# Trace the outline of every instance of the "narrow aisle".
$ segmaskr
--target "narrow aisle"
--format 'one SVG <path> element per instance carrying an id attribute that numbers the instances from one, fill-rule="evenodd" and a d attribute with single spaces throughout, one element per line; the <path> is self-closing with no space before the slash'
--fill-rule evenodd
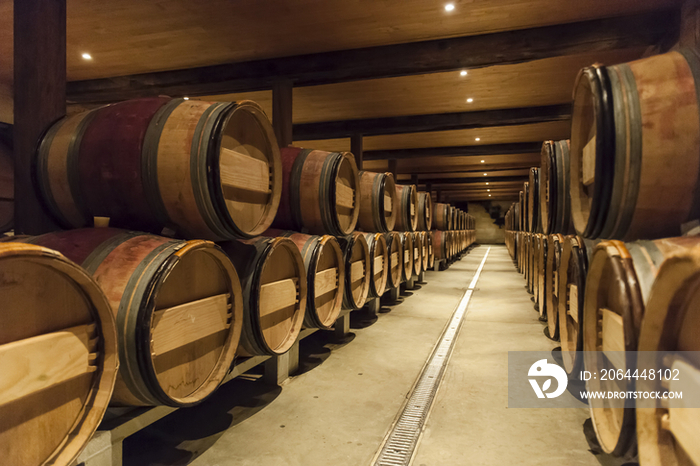
<path id="1" fill-rule="evenodd" d="M 202 407 L 213 415 L 201 415 L 177 423 L 190 424 L 226 419 L 228 426 L 206 428 L 212 434 L 206 439 L 181 435 L 174 439 L 171 432 L 152 433 L 150 438 L 155 442 L 167 437 L 185 457 L 185 450 L 198 457 L 190 463 L 194 466 L 261 465 L 369 465 L 395 419 L 423 366 L 461 299 L 487 248 L 481 246 L 443 272 L 426 272 L 427 283 L 406 295 L 400 304 L 384 308 L 376 323 L 365 328 L 350 330 L 357 335 L 354 340 L 342 347 L 334 348 L 326 360 L 317 367 L 288 381 L 272 400 L 267 402 L 263 396 L 247 400 L 236 400 L 234 391 L 225 388 Z M 240 412 L 250 408 L 256 412 L 248 418 Z M 198 429 L 193 425 L 192 432 L 202 432 Z"/>
<path id="2" fill-rule="evenodd" d="M 545 337 L 522 276 L 518 274 L 504 246 L 492 246 L 468 308 L 468 314 L 464 322 L 413 462 L 415 466 L 454 465 L 568 465 L 600 465 L 595 456 L 588 451 L 588 445 L 583 433 L 583 423 L 589 417 L 587 409 L 508 409 L 508 351 L 548 351 L 560 345 Z"/>

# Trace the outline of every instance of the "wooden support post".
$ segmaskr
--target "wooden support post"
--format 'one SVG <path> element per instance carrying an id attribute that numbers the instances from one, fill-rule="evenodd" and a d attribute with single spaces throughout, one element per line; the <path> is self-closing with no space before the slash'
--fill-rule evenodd
<path id="1" fill-rule="evenodd" d="M 350 312 L 340 316 L 336 321 L 334 325 L 334 336 L 338 339 L 342 339 L 346 337 L 350 330 Z"/>
<path id="2" fill-rule="evenodd" d="M 15 204 L 15 232 L 21 234 L 39 234 L 58 229 L 45 210 L 37 197 L 32 181 L 32 160 L 40 137 L 50 124 L 66 114 L 66 0 L 14 0 L 14 112 Z"/>
<path id="3" fill-rule="evenodd" d="M 362 134 L 357 133 L 352 135 L 351 140 L 351 151 L 354 155 L 356 163 L 358 170 L 362 170 L 363 164 L 363 138 Z"/>
<path id="4" fill-rule="evenodd" d="M 426 182 L 426 191 L 432 198 L 432 183 L 428 182 L 427 184 Z"/>
<path id="5" fill-rule="evenodd" d="M 264 368 L 263 378 L 266 383 L 273 385 L 280 385 L 289 378 L 290 358 L 290 351 L 281 355 L 274 357 L 272 357 L 265 361 Z M 298 361 L 298 342 L 293 346 L 297 346 L 296 355 Z"/>
<path id="6" fill-rule="evenodd" d="M 438 189 L 436 192 L 436 202 L 440 203 L 441 201 L 442 203 L 442 196 L 441 198 L 442 191 Z"/>
<path id="7" fill-rule="evenodd" d="M 416 185 L 417 187 L 418 183 L 418 175 L 416 174 L 412 174 L 411 177 L 411 184 Z"/>
<path id="8" fill-rule="evenodd" d="M 398 184 L 397 171 L 397 160 L 395 159 L 389 159 L 388 164 L 388 171 L 393 174 L 394 179 L 396 184 Z"/>
<path id="9" fill-rule="evenodd" d="M 291 79 L 275 83 L 273 87 L 273 110 L 272 121 L 275 134 L 280 148 L 286 147 L 292 144 L 293 140 L 293 87 Z"/>
<path id="10" fill-rule="evenodd" d="M 400 297 L 400 286 L 394 288 L 390 288 L 386 291 L 384 296 L 387 296 L 387 299 L 390 304 L 398 304 Z"/>

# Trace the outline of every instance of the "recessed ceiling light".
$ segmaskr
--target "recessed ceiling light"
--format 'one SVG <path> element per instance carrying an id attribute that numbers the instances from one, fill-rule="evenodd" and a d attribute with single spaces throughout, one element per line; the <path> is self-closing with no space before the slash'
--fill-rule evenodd
<path id="1" fill-rule="evenodd" d="M 489 197 L 491 197 L 491 194 L 489 194 Z"/>
<path id="2" fill-rule="evenodd" d="M 490 189 L 487 189 L 487 192 L 490 192 Z"/>
<path id="3" fill-rule="evenodd" d="M 184 100 L 189 100 L 189 97 L 183 97 Z"/>
<path id="4" fill-rule="evenodd" d="M 487 176 L 487 173 L 484 173 L 483 176 Z"/>
<path id="5" fill-rule="evenodd" d="M 487 185 L 489 185 L 489 182 L 484 183 Z"/>
<path id="6" fill-rule="evenodd" d="M 82 58 L 86 60 L 91 60 L 92 58 L 92 56 L 88 53 L 82 53 Z"/>
<path id="7" fill-rule="evenodd" d="M 467 101 L 467 103 L 472 103 L 474 99 L 473 98 L 469 98 L 465 101 Z"/>
<path id="8" fill-rule="evenodd" d="M 480 139 L 478 136 L 476 139 L 475 137 L 475 141 L 478 141 L 476 142 L 480 141 Z"/>
<path id="9" fill-rule="evenodd" d="M 481 160 L 481 163 L 485 163 L 485 160 Z"/>
<path id="10" fill-rule="evenodd" d="M 466 70 L 462 70 L 460 73 L 461 76 L 466 76 L 468 74 Z"/>
<path id="11" fill-rule="evenodd" d="M 445 5 L 445 11 L 450 12 L 454 10 L 455 8 L 454 4 L 453 3 L 449 3 Z"/>

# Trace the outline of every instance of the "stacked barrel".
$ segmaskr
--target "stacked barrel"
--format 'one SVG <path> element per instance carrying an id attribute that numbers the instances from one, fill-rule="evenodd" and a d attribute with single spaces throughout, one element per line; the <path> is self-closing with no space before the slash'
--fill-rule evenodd
<path id="1" fill-rule="evenodd" d="M 435 203 L 434 206 L 433 232 L 434 252 L 436 260 L 441 261 L 446 265 L 452 262 L 469 249 L 476 241 L 474 217 L 458 208 L 445 203 Z"/>
<path id="2" fill-rule="evenodd" d="M 11 434 L 0 439 L 0 450 L 8 454 L 7 464 L 72 464 L 97 427 L 108 406 L 193 406 L 214 393 L 231 369 L 235 357 L 281 356 L 296 344 L 303 328 L 332 330 L 343 310 L 361 309 L 365 302 L 422 275 L 435 261 L 434 209 L 429 192 L 418 192 L 415 185 L 397 185 L 392 174 L 358 171 L 353 154 L 289 147 L 279 149 L 270 121 L 255 102 L 213 102 L 159 97 L 130 100 L 63 118 L 50 126 L 39 141 L 33 165 L 38 194 L 48 213 L 65 230 L 36 236 L 4 236 L 0 241 L 0 275 L 5 277 L 3 292 L 7 317 L 0 343 L 0 367 L 4 376 L 0 398 L 8 408 L 0 423 Z M 469 216 L 444 204 L 445 236 L 437 238 L 442 258 L 452 258 L 469 244 Z M 12 159 L 0 145 L 0 233 L 12 228 L 13 207 Z M 38 448 L 15 448 L 17 438 Z"/>
<path id="3" fill-rule="evenodd" d="M 585 382 L 589 391 L 645 391 L 663 393 L 685 388 L 684 397 L 699 390 L 700 362 L 679 352 L 697 351 L 700 326 L 698 291 L 700 284 L 700 239 L 698 235 L 700 168 L 700 60 L 695 50 L 680 49 L 616 66 L 593 65 L 580 71 L 574 87 L 571 141 L 545 141 L 540 166 L 533 169 L 518 198 L 506 215 L 507 248 L 523 273 L 550 338 L 561 341 L 564 369 L 574 379 L 583 370 L 598 374 L 609 369 L 619 373 L 674 372 L 679 377 L 624 377 L 608 381 L 596 376 Z M 700 464 L 695 431 L 700 422 L 700 413 L 662 398 L 613 405 L 603 400 L 588 400 L 597 439 L 605 453 L 628 458 L 638 454 L 640 465 Z M 680 386 L 678 380 L 694 380 L 690 385 Z"/>

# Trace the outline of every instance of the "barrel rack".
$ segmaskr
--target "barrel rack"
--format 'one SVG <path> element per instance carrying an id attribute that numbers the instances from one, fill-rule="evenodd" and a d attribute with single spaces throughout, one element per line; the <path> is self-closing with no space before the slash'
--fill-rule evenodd
<path id="1" fill-rule="evenodd" d="M 123 466 L 123 441 L 128 437 L 144 429 L 177 410 L 178 408 L 163 406 L 138 408 L 109 408 L 100 426 L 74 464 L 74 466 Z M 279 356 L 254 356 L 237 360 L 222 383 L 226 383 L 258 366 L 263 364 L 263 378 L 267 383 L 281 385 L 299 368 L 299 342 L 319 330 L 314 328 L 302 329 L 296 342 L 288 352 Z M 350 332 L 350 309 L 343 309 L 332 330 L 339 340 Z M 377 314 L 381 306 L 379 298 L 370 298 L 360 311 L 373 315 Z M 401 290 L 397 287 L 387 289 L 382 297 L 387 299 L 387 303 L 398 303 Z M 413 290 L 416 283 L 425 283 L 423 270 L 420 275 L 414 277 L 410 280 L 401 284 L 400 289 Z"/>

